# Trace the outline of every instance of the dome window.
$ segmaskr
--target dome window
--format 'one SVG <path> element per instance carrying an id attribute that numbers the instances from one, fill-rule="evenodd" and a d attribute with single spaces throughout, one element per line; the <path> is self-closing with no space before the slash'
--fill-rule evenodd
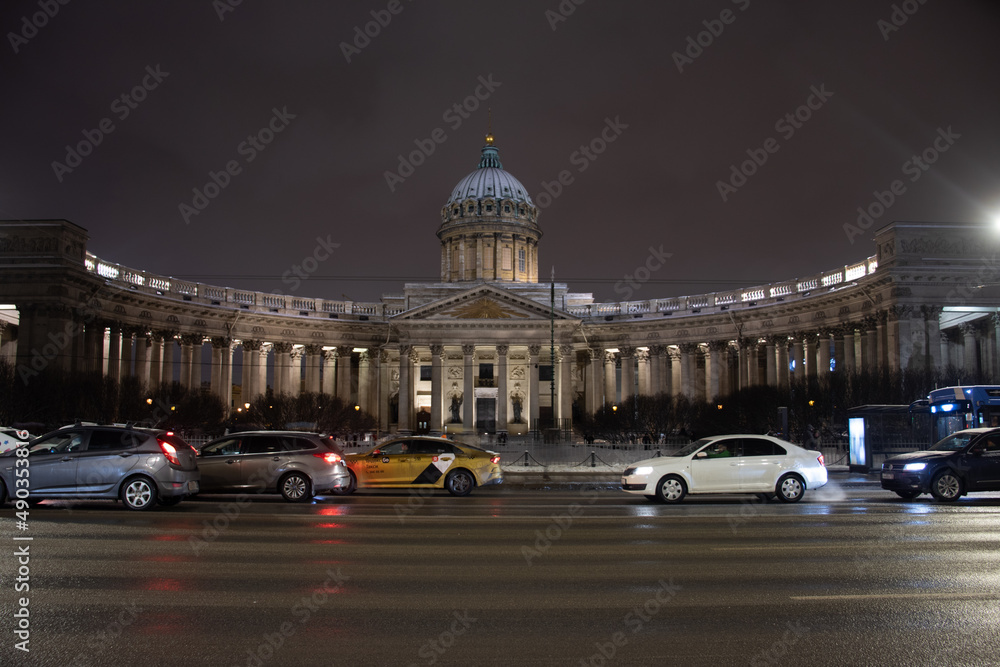
<path id="1" fill-rule="evenodd" d="M 458 215 L 459 213 L 459 208 L 457 207 L 453 209 L 453 215 Z"/>
<path id="2" fill-rule="evenodd" d="M 485 207 L 485 209 L 487 212 L 491 212 L 493 210 L 493 206 L 489 204 L 488 203 Z"/>
<path id="3" fill-rule="evenodd" d="M 509 205 L 505 205 L 504 208 L 504 212 L 509 214 L 511 212 L 511 208 Z"/>

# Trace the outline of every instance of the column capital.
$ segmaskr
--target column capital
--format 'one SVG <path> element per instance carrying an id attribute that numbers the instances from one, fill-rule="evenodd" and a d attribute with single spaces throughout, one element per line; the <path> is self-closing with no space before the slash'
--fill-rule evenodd
<path id="1" fill-rule="evenodd" d="M 509 351 L 509 345 L 506 344 L 496 345 L 496 350 L 498 355 L 506 357 Z"/>
<path id="2" fill-rule="evenodd" d="M 219 336 L 210 338 L 213 348 L 232 348 L 232 339 L 228 337 L 217 337 Z"/>
<path id="3" fill-rule="evenodd" d="M 925 320 L 937 319 L 943 310 L 942 306 L 930 305 L 924 305 L 919 308 Z M 993 317 L 997 317 L 995 313 Z"/>
<path id="4" fill-rule="evenodd" d="M 277 342 L 273 344 L 273 349 L 276 354 L 282 353 L 285 354 L 289 353 L 293 348 L 293 344 L 289 342 Z"/>
<path id="5" fill-rule="evenodd" d="M 444 354 L 444 345 L 440 344 L 433 344 L 429 346 L 433 357 L 439 357 Z"/>
<path id="6" fill-rule="evenodd" d="M 630 345 L 619 345 L 618 347 L 619 353 L 622 358 L 630 358 L 634 356 L 636 348 Z"/>
<path id="7" fill-rule="evenodd" d="M 241 343 L 243 350 L 260 350 L 263 346 L 263 341 L 250 339 L 248 340 L 242 340 Z"/>
<path id="8" fill-rule="evenodd" d="M 181 343 L 185 345 L 196 345 L 201 344 L 204 340 L 204 335 L 202 334 L 187 333 L 181 335 Z"/>
<path id="9" fill-rule="evenodd" d="M 473 356 L 475 353 L 475 345 L 462 345 L 462 350 L 464 355 L 469 356 Z"/>
<path id="10" fill-rule="evenodd" d="M 310 355 L 320 355 L 323 351 L 322 345 L 316 344 L 309 344 L 304 347 L 305 352 Z"/>
<path id="11" fill-rule="evenodd" d="M 723 351 L 728 348 L 729 344 L 729 340 L 712 340 L 714 341 L 709 341 L 708 345 L 709 351 L 714 352 L 719 352 Z"/>

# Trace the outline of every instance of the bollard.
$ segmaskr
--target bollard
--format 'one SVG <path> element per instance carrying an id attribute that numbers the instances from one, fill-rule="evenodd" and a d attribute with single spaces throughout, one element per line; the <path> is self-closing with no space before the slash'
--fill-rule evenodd
<path id="1" fill-rule="evenodd" d="M 591 467 L 596 467 L 596 457 L 595 452 L 591 451 Z"/>

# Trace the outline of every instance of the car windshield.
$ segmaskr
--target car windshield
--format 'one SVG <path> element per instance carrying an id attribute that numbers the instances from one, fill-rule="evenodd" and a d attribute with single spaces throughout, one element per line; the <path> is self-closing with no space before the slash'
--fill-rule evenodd
<path id="1" fill-rule="evenodd" d="M 678 457 L 690 456 L 710 442 L 708 439 L 701 439 L 691 443 L 675 453 L 671 454 L 671 456 Z"/>
<path id="2" fill-rule="evenodd" d="M 958 451 L 966 447 L 972 439 L 979 434 L 968 432 L 964 432 L 960 431 L 944 438 L 930 448 L 930 451 Z"/>

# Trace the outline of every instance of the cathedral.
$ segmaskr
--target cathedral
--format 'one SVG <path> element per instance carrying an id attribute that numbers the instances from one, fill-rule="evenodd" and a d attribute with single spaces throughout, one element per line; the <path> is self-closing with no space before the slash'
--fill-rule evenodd
<path id="1" fill-rule="evenodd" d="M 524 435 L 553 427 L 571 433 L 574 414 L 592 413 L 637 395 L 680 394 L 703 402 L 752 385 L 786 386 L 797 377 L 823 377 L 859 368 L 932 371 L 952 366 L 995 375 L 1000 368 L 999 240 L 984 225 L 896 221 L 874 232 L 874 254 L 843 267 L 822 267 L 813 275 L 710 294 L 602 303 L 539 275 L 540 211 L 521 182 L 504 169 L 493 136 L 488 134 L 476 168 L 458 181 L 440 210 L 440 281 L 404 284 L 402 292 L 373 303 L 279 295 L 183 281 L 100 258 L 87 252 L 87 231 L 66 220 L 0 221 L 0 350 L 24 381 L 48 368 L 103 373 L 116 379 L 130 375 L 149 385 L 172 380 L 217 394 L 231 409 L 271 389 L 277 393 L 321 392 L 335 395 L 377 417 L 381 433 L 490 434 Z"/>

